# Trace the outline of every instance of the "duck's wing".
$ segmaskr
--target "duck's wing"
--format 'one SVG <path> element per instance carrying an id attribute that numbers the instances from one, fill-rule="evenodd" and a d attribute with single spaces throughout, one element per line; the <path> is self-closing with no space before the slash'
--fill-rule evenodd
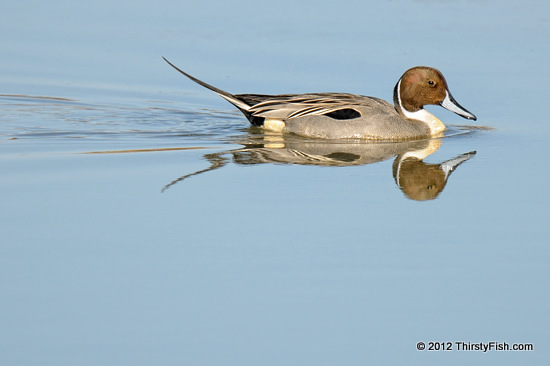
<path id="1" fill-rule="evenodd" d="M 275 95 L 271 96 L 267 95 L 246 94 L 234 95 L 238 98 L 251 106 L 248 111 L 254 116 L 259 117 L 287 120 L 300 117 L 325 115 L 337 119 L 351 119 L 360 117 L 366 110 L 374 108 L 394 108 L 390 104 L 383 100 L 378 98 L 361 96 L 352 94 L 342 93 L 312 93 L 310 94 L 280 95 Z"/>

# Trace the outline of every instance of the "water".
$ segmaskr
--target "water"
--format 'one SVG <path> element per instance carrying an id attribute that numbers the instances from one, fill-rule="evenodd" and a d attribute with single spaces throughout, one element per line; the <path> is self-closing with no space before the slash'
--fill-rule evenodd
<path id="1" fill-rule="evenodd" d="M 547 3 L 490 1 L 459 2 L 433 1 L 350 2 L 339 5 L 311 2 L 266 4 L 205 1 L 196 3 L 134 2 L 131 6 L 115 3 L 13 2 L 0 5 L 0 163 L 3 171 L 0 218 L 0 360 L 3 365 L 191 364 L 284 365 L 445 364 L 548 364 L 548 346 L 548 205 L 546 160 L 550 130 L 545 120 L 549 24 Z M 445 138 L 406 144 L 337 143 L 270 134 L 249 126 L 246 120 L 225 101 L 185 79 L 162 61 L 162 55 L 201 79 L 230 92 L 284 93 L 343 91 L 391 99 L 392 87 L 405 69 L 422 63 L 442 69 L 457 101 L 478 116 L 477 127 L 437 106 L 429 109 L 451 127 Z M 534 352 L 458 351 L 417 351 L 419 341 L 533 343 Z M 408 165 L 401 157 L 418 151 L 426 155 L 422 163 Z"/>

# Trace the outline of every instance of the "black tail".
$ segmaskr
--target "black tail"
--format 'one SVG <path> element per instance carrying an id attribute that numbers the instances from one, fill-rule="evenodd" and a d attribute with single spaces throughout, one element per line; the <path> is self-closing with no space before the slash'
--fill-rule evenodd
<path id="1" fill-rule="evenodd" d="M 236 107 L 243 112 L 248 119 L 250 120 L 251 117 L 249 111 L 250 106 L 235 96 L 227 92 L 217 88 L 202 81 L 188 74 L 177 67 L 170 62 L 166 58 L 162 57 L 166 62 L 175 69 L 193 81 L 202 86 L 213 91 L 228 101 Z"/>

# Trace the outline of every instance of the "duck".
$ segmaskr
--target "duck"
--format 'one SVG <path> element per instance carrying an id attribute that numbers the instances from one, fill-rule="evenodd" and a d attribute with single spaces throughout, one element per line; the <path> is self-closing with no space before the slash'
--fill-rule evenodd
<path id="1" fill-rule="evenodd" d="M 477 120 L 476 116 L 464 108 L 455 100 L 450 92 L 445 78 L 439 70 L 425 66 L 416 66 L 405 71 L 394 87 L 392 104 L 380 98 L 346 93 L 317 93 L 272 95 L 256 94 L 232 94 L 208 84 L 188 74 L 163 57 L 168 64 L 180 73 L 196 83 L 214 92 L 240 110 L 253 126 L 259 126 L 269 131 L 285 132 L 309 138 L 336 140 L 349 139 L 392 141 L 421 139 L 442 136 L 446 128 L 444 123 L 424 108 L 425 105 L 438 105 L 469 120 Z"/>

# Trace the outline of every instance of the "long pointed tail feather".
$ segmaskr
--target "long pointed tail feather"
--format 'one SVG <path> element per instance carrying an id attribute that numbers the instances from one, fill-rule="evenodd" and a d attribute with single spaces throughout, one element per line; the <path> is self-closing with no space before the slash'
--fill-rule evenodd
<path id="1" fill-rule="evenodd" d="M 170 62 L 165 58 L 163 57 L 164 61 L 165 61 L 171 66 L 179 72 L 188 78 L 200 85 L 204 87 L 213 91 L 231 103 L 241 110 L 241 111 L 246 112 L 250 109 L 250 106 L 233 95 L 227 92 L 217 88 L 202 81 L 188 74 L 177 67 Z"/>

